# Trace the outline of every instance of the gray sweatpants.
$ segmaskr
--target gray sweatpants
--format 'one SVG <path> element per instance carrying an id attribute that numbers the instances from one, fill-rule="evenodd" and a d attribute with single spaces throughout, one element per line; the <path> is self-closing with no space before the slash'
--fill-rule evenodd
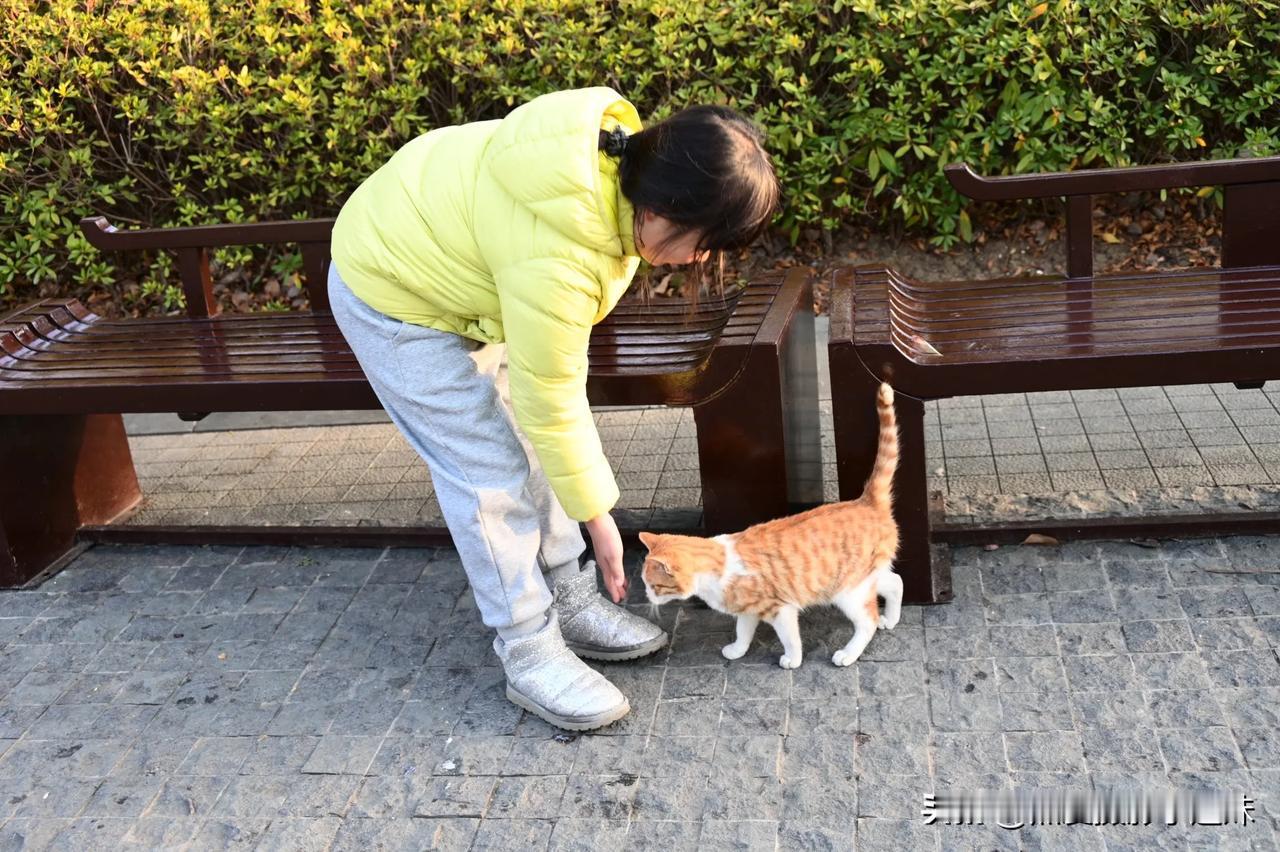
<path id="1" fill-rule="evenodd" d="M 369 307 L 347 287 L 331 264 L 328 285 L 333 315 L 390 418 L 427 463 L 444 518 L 459 553 L 485 625 L 498 630 L 540 618 L 553 602 L 543 572 L 575 570 L 586 547 L 578 523 L 569 518 L 552 492 L 529 442 L 515 423 L 501 363 L 505 348 L 391 318 Z"/>

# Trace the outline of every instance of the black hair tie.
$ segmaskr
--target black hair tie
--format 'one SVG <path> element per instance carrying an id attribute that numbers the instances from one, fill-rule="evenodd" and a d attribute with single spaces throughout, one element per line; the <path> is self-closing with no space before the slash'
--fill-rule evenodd
<path id="1" fill-rule="evenodd" d="M 620 126 L 610 131 L 600 131 L 598 148 L 611 157 L 622 157 L 626 152 L 631 136 Z"/>

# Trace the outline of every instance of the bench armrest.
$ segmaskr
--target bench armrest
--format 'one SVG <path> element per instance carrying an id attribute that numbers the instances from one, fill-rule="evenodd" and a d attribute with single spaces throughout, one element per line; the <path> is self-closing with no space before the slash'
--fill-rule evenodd
<path id="1" fill-rule="evenodd" d="M 103 216 L 84 217 L 79 225 L 90 244 L 103 251 L 129 251 L 155 249 L 176 251 L 180 274 L 189 317 L 209 317 L 219 313 L 213 295 L 208 263 L 208 249 L 217 247 L 295 243 L 301 247 L 304 274 L 303 284 L 313 311 L 328 312 L 327 285 L 330 240 L 334 219 L 323 219 L 163 228 L 119 230 Z"/>

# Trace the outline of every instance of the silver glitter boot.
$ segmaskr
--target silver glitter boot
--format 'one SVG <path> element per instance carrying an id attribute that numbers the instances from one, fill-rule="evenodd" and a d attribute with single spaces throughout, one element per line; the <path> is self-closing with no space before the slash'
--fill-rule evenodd
<path id="1" fill-rule="evenodd" d="M 628 700 L 608 679 L 585 664 L 567 647 L 562 636 L 557 613 L 552 609 L 546 626 L 535 634 L 508 641 L 498 637 L 494 639 L 494 648 L 503 666 L 507 679 L 506 695 L 512 702 L 552 724 L 568 730 L 581 731 L 603 727 L 625 716 L 630 709 Z"/>
<path id="2" fill-rule="evenodd" d="M 610 602 L 597 591 L 595 562 L 588 561 L 584 569 L 574 576 L 556 582 L 554 609 L 559 615 L 562 634 L 569 648 L 580 657 L 608 661 L 631 660 L 652 654 L 666 645 L 669 637 L 665 631 L 641 617 Z"/>

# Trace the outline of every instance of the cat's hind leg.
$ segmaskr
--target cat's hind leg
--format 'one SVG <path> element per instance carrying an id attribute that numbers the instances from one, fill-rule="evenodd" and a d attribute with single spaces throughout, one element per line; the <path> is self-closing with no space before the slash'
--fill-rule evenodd
<path id="1" fill-rule="evenodd" d="M 798 608 L 791 605 L 783 605 L 773 618 L 768 620 L 782 643 L 784 652 L 779 659 L 779 665 L 786 669 L 795 669 L 802 663 L 802 645 L 798 622 Z"/>
<path id="2" fill-rule="evenodd" d="M 876 632 L 879 621 L 879 609 L 875 586 L 862 582 L 856 588 L 848 589 L 836 595 L 832 602 L 836 606 L 852 621 L 855 627 L 854 635 L 844 647 L 835 651 L 832 657 L 833 663 L 838 666 L 848 666 L 859 658 Z"/>
<path id="3" fill-rule="evenodd" d="M 894 573 L 891 566 L 887 565 L 876 572 L 876 593 L 885 599 L 884 614 L 879 619 L 879 628 L 892 630 L 898 623 L 900 618 L 903 594 L 903 582 L 900 576 Z"/>
<path id="4" fill-rule="evenodd" d="M 723 647 L 722 652 L 723 656 L 730 660 L 736 660 L 742 657 L 748 649 L 760 619 L 755 614 L 741 614 L 736 617 L 736 641 Z"/>

